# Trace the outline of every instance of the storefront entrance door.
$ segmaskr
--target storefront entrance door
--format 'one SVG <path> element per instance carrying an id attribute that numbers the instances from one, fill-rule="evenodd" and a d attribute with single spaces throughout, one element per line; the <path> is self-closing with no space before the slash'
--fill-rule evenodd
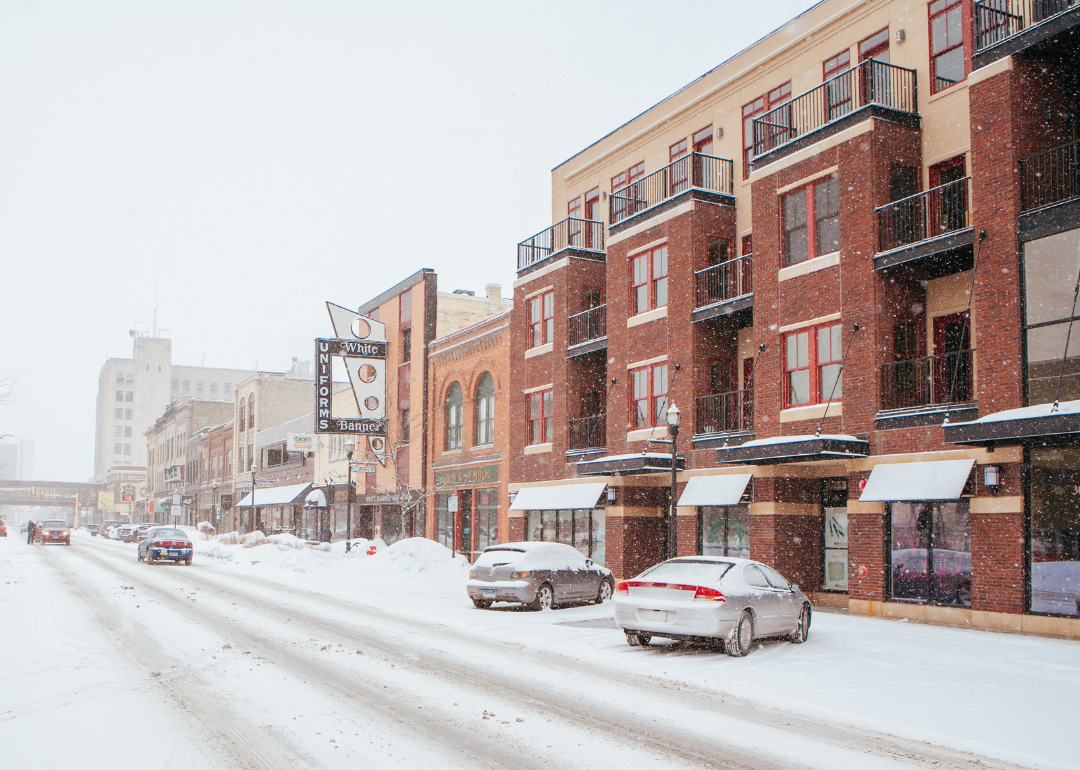
<path id="1" fill-rule="evenodd" d="M 473 551 L 473 523 L 472 519 L 473 507 L 473 489 L 459 491 L 459 510 L 460 524 L 459 528 L 460 538 L 458 548 L 462 553 L 469 554 Z"/>

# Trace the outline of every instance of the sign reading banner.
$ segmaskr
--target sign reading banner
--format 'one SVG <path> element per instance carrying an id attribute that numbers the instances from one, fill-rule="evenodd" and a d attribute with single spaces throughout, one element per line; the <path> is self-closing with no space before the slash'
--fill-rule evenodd
<path id="1" fill-rule="evenodd" d="M 327 306 L 334 329 L 335 338 L 316 339 L 316 382 L 315 433 L 355 434 L 384 438 L 387 434 L 386 407 L 386 363 L 387 353 L 386 326 L 377 320 L 328 302 Z M 344 418 L 335 418 L 332 413 L 333 373 L 332 362 L 334 358 L 342 359 L 348 372 L 359 416 Z"/>
<path id="2" fill-rule="evenodd" d="M 486 484 L 493 484 L 498 482 L 498 465 L 486 465 L 484 466 L 468 467 L 449 469 L 435 472 L 435 486 L 462 486 Z"/>

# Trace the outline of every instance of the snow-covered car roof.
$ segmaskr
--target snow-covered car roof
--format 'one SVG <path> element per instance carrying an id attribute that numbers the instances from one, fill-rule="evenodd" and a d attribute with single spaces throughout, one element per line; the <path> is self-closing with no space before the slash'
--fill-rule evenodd
<path id="1" fill-rule="evenodd" d="M 562 543 L 542 541 L 527 541 L 525 542 L 519 542 L 500 544 L 487 547 L 484 552 L 493 551 L 509 551 L 530 552 L 553 546 L 559 546 L 571 549 L 577 551 L 573 547 Z"/>

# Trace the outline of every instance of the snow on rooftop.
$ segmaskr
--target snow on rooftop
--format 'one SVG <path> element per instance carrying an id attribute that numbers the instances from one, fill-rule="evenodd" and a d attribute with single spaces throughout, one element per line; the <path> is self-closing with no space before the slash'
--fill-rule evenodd
<path id="1" fill-rule="evenodd" d="M 830 434 L 824 434 L 820 435 L 806 434 L 808 435 L 784 436 L 779 436 L 770 438 L 751 440 L 737 446 L 742 447 L 767 446 L 771 445 L 792 443 L 815 440 L 829 440 L 855 442 L 862 441 L 852 435 Z"/>
<path id="2" fill-rule="evenodd" d="M 965 423 L 952 423 L 952 425 L 971 424 L 981 424 L 1017 420 L 1029 419 L 1054 415 L 1080 414 L 1080 400 L 1058 402 L 1058 409 L 1053 410 L 1053 403 L 1038 404 L 1030 406 L 993 413 Z"/>

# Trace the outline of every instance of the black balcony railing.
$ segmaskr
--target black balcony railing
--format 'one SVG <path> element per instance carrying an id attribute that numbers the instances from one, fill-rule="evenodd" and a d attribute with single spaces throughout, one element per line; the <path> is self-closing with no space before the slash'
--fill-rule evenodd
<path id="1" fill-rule="evenodd" d="M 598 221 L 573 218 L 567 218 L 544 230 L 529 239 L 518 244 L 518 271 L 524 269 L 566 249 L 572 248 L 604 253 L 604 224 Z"/>
<path id="2" fill-rule="evenodd" d="M 974 401 L 974 349 L 915 359 L 895 361 L 882 367 L 882 410 L 888 410 L 964 403 Z"/>
<path id="3" fill-rule="evenodd" d="M 754 408 L 753 388 L 725 393 L 704 396 L 696 398 L 696 415 L 695 426 L 697 434 L 708 434 L 747 431 L 753 430 Z"/>
<path id="4" fill-rule="evenodd" d="M 874 105 L 905 113 L 917 114 L 916 71 L 869 59 L 857 66 L 833 77 L 814 89 L 784 103 L 753 120 L 753 157 L 761 156 L 844 117 L 857 110 Z"/>
<path id="5" fill-rule="evenodd" d="M 589 341 L 603 338 L 607 336 L 606 323 L 606 305 L 602 305 L 568 317 L 568 345 L 572 347 Z"/>
<path id="6" fill-rule="evenodd" d="M 970 220 L 968 204 L 970 191 L 970 176 L 960 179 L 886 205 L 876 209 L 878 223 L 879 253 L 964 229 L 969 226 Z"/>
<path id="7" fill-rule="evenodd" d="M 577 450 L 606 448 L 606 418 L 604 414 L 568 420 L 569 431 L 568 442 L 568 450 Z"/>
<path id="8" fill-rule="evenodd" d="M 695 307 L 700 308 L 729 300 L 752 293 L 752 255 L 745 256 L 695 272 L 696 295 Z"/>
<path id="9" fill-rule="evenodd" d="M 698 153 L 692 153 L 676 160 L 659 170 L 629 185 L 614 191 L 609 198 L 610 224 L 615 225 L 637 214 L 661 203 L 692 188 L 729 195 L 733 195 L 733 164 L 731 160 Z"/>
<path id="10" fill-rule="evenodd" d="M 975 52 L 982 51 L 1015 35 L 1032 26 L 1068 10 L 1080 4 L 1080 0 L 984 0 L 972 3 Z"/>
<path id="11" fill-rule="evenodd" d="M 1029 210 L 1080 197 L 1080 142 L 1073 142 L 1020 160 L 1022 210 Z"/>

